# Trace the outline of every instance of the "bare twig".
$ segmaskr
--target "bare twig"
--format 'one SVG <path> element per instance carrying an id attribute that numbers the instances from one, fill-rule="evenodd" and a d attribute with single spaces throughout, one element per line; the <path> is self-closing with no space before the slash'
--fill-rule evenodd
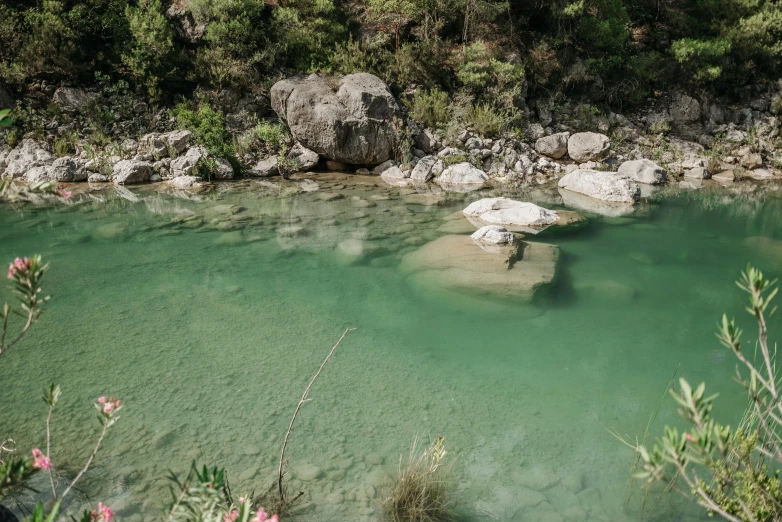
<path id="1" fill-rule="evenodd" d="M 347 328 L 333 347 L 323 362 L 318 370 L 309 383 L 296 407 L 294 412 L 283 442 L 281 452 L 279 463 L 278 478 L 278 489 L 281 502 L 285 502 L 284 495 L 283 481 L 285 464 L 285 453 L 288 441 L 290 435 L 298 413 L 304 403 L 308 401 L 307 396 L 312 386 L 335 351 L 347 334 L 356 328 Z M 299 498 L 302 495 L 300 494 L 292 500 Z"/>
<path id="2" fill-rule="evenodd" d="M 88 469 L 97 453 L 101 444 L 104 439 L 108 429 L 111 423 L 107 421 L 103 423 L 103 428 L 101 434 L 93 451 L 83 468 L 76 477 L 66 489 L 60 498 L 64 498 L 68 493 L 81 478 Z"/>
<path id="3" fill-rule="evenodd" d="M 51 442 L 51 436 L 50 423 L 52 414 L 54 407 L 53 403 L 49 407 L 48 413 L 46 421 L 46 442 L 47 446 L 46 453 L 47 458 L 51 457 L 50 456 Z M 52 492 L 53 499 L 57 498 L 55 485 L 53 475 L 53 470 L 51 465 L 48 470 Z"/>

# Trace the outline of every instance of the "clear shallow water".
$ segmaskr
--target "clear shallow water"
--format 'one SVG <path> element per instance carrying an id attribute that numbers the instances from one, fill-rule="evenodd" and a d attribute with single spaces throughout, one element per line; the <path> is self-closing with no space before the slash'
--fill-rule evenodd
<path id="1" fill-rule="evenodd" d="M 18 211 L 0 207 L 0 259 L 38 252 L 52 262 L 45 289 L 54 297 L 40 324 L 0 363 L 0 432 L 20 441 L 20 450 L 42 445 L 45 414 L 39 391 L 51 381 L 60 382 L 64 393 L 53 429 L 54 459 L 64 473 L 72 472 L 89 453 L 96 427 L 91 401 L 104 394 L 122 398 L 126 405 L 84 485 L 92 498 L 104 500 L 128 520 L 152 520 L 168 499 L 165 477 L 169 469 L 185 471 L 193 460 L 227 467 L 234 492 L 264 489 L 273 479 L 281 440 L 301 391 L 344 328 L 358 328 L 347 337 L 311 392 L 312 402 L 303 407 L 290 443 L 291 489 L 307 491 L 302 520 L 373 520 L 385 473 L 393 470 L 416 436 L 445 435 L 449 452 L 459 456 L 454 470 L 459 510 L 466 520 L 641 520 L 637 501 L 623 510 L 631 454 L 606 429 L 640 437 L 674 371 L 723 393 L 716 412 L 730 422 L 742 409 L 741 393 L 730 380 L 735 363 L 714 338 L 714 326 L 723 311 L 737 316 L 750 333 L 733 280 L 749 259 L 768 272 L 782 272 L 782 201 L 733 199 L 718 191 L 662 198 L 628 219 L 592 218 L 587 227 L 571 235 L 544 238 L 561 249 L 558 281 L 547 296 L 532 303 L 439 294 L 415 285 L 398 267 L 402 255 L 442 235 L 449 216 L 479 195 L 452 196 L 439 206 L 411 204 L 397 188 L 375 187 L 376 179 L 356 179 L 366 186 L 353 186 L 337 176 L 318 180 L 320 192 L 296 193 L 293 182 L 276 191 L 255 182 L 194 201 L 141 191 L 134 203 L 105 192 L 93 192 L 89 203 Z M 703 515 L 670 497 L 652 514 L 658 520 L 696 520 Z M 677 418 L 671 401 L 665 401 L 655 433 Z M 319 466 L 323 478 L 306 482 L 297 479 L 297 470 Z M 525 196 L 542 204 L 556 204 L 556 194 L 540 191 Z M 322 192 L 343 194 L 342 200 L 322 201 Z"/>

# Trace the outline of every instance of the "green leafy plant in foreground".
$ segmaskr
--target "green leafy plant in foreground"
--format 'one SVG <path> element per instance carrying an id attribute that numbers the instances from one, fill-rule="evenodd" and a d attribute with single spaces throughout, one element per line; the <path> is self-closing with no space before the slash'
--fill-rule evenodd
<path id="1" fill-rule="evenodd" d="M 0 129 L 13 125 L 15 121 L 10 117 L 11 109 L 0 110 Z"/>
<path id="2" fill-rule="evenodd" d="M 780 484 L 779 467 L 782 462 L 782 404 L 775 363 L 776 349 L 769 346 L 767 332 L 767 320 L 776 310 L 771 304 L 777 292 L 776 280 L 771 281 L 758 269 L 748 265 L 737 285 L 750 296 L 747 310 L 757 321 L 758 333 L 754 357 L 749 357 L 742 348 L 742 330 L 724 314 L 718 328 L 718 337 L 723 345 L 732 351 L 739 362 L 736 379 L 748 393 L 748 408 L 735 429 L 719 423 L 711 416 L 716 395 L 707 395 L 705 382 L 693 387 L 683 378 L 679 380 L 679 389 L 670 392 L 679 407 L 679 414 L 689 423 L 689 429 L 681 430 L 666 425 L 663 436 L 651 448 L 645 445 L 636 446 L 642 461 L 642 470 L 635 475 L 650 482 L 661 482 L 686 497 L 694 496 L 696 503 L 729 522 L 782 520 L 782 488 Z"/>

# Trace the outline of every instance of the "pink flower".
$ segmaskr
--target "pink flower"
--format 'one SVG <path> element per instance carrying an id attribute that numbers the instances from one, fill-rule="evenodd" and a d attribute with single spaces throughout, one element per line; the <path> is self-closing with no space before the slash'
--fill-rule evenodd
<path id="1" fill-rule="evenodd" d="M 41 469 L 50 470 L 52 465 L 50 458 L 44 455 L 40 449 L 36 448 L 32 449 L 33 461 L 33 467 L 37 469 Z"/>
<path id="2" fill-rule="evenodd" d="M 246 502 L 246 498 L 244 497 L 239 497 L 239 500 L 238 498 L 239 503 L 244 503 Z"/>
<path id="3" fill-rule="evenodd" d="M 97 512 L 93 510 L 93 517 L 96 521 L 111 522 L 114 517 L 114 513 L 113 510 L 99 502 Z"/>
<path id="4" fill-rule="evenodd" d="M 18 272 L 23 272 L 21 273 L 29 272 L 32 266 L 32 263 L 28 257 L 22 258 L 17 257 L 9 266 L 8 277 L 9 279 L 13 279 Z"/>
<path id="5" fill-rule="evenodd" d="M 279 522 L 279 518 L 276 514 L 270 517 L 265 511 L 263 507 L 259 507 L 259 508 L 252 522 Z"/>
<path id="6" fill-rule="evenodd" d="M 102 396 L 97 399 L 97 403 L 101 404 L 103 407 L 98 409 L 101 410 L 104 416 L 109 417 L 119 408 L 121 404 L 121 400 L 115 400 L 111 396 L 107 400 L 105 396 Z"/>
<path id="7" fill-rule="evenodd" d="M 239 512 L 239 511 L 235 509 L 230 512 L 225 514 L 224 518 L 224 522 L 233 522 L 238 518 Z"/>

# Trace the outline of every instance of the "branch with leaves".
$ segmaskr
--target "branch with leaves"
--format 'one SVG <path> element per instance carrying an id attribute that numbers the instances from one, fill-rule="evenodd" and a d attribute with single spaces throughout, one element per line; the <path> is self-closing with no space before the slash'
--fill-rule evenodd
<path id="1" fill-rule="evenodd" d="M 637 448 L 643 463 L 643 470 L 635 475 L 650 482 L 661 482 L 686 497 L 694 496 L 696 502 L 711 512 L 730 522 L 782 520 L 782 486 L 777 469 L 782 462 L 782 404 L 779 397 L 779 384 L 775 369 L 776 346 L 770 348 L 767 336 L 767 318 L 777 310 L 770 305 L 777 292 L 776 280 L 768 280 L 760 270 L 749 265 L 736 284 L 750 296 L 746 310 L 757 320 L 758 338 L 755 344 L 755 356 L 748 357 L 742 348 L 742 330 L 724 314 L 718 328 L 717 338 L 737 357 L 736 380 L 747 390 L 748 408 L 735 429 L 717 422 L 711 416 L 716 395 L 707 395 L 705 382 L 694 388 L 683 378 L 679 380 L 679 389 L 669 392 L 677 403 L 680 416 L 688 422 L 689 428 L 683 431 L 667 426 L 662 437 L 650 448 L 641 444 Z"/>

